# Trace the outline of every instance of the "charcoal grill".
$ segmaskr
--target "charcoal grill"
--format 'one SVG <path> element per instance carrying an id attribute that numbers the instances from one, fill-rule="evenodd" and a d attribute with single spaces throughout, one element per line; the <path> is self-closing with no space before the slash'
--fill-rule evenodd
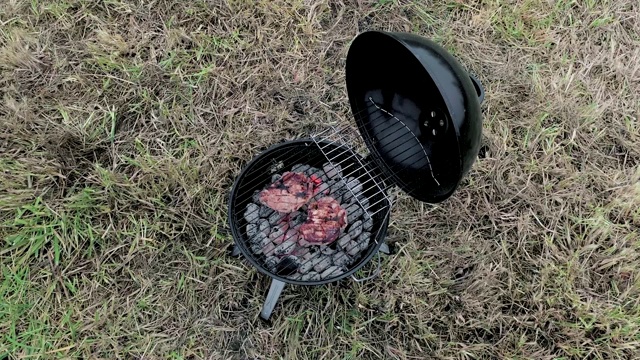
<path id="1" fill-rule="evenodd" d="M 422 37 L 413 34 L 370 31 L 357 35 L 349 49 L 346 65 L 346 81 L 350 105 L 355 121 L 354 125 L 331 126 L 315 132 L 309 138 L 289 141 L 274 145 L 251 160 L 236 178 L 230 195 L 229 220 L 234 242 L 234 255 L 242 255 L 262 273 L 272 278 L 272 283 L 260 316 L 265 320 L 269 318 L 285 284 L 320 285 L 348 278 L 363 281 L 376 276 L 380 269 L 379 253 L 389 253 L 385 241 L 392 202 L 391 189 L 397 187 L 419 201 L 437 203 L 450 197 L 477 157 L 481 138 L 481 103 L 484 98 L 484 90 L 480 82 L 465 71 L 455 59 L 440 46 Z M 295 209 L 275 211 L 264 203 L 272 198 L 279 199 L 280 193 L 293 200 Z M 378 266 L 369 276 L 359 279 L 354 274 L 378 255 Z M 335 210 L 316 211 L 323 201 Z M 311 189 L 291 195 L 287 191 L 294 189 Z M 339 234 L 334 240 L 330 234 Z"/>

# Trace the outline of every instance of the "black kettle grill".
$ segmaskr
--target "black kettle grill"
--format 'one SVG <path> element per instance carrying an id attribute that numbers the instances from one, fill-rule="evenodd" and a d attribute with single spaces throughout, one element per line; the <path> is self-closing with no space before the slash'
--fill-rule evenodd
<path id="1" fill-rule="evenodd" d="M 349 48 L 346 65 L 346 81 L 350 105 L 355 119 L 355 126 L 337 127 L 331 126 L 307 139 L 294 140 L 275 145 L 258 155 L 247 164 L 236 179 L 230 194 L 229 221 L 234 241 L 234 255 L 241 254 L 261 272 L 272 278 L 272 283 L 260 316 L 265 320 L 269 318 L 285 283 L 301 285 L 321 285 L 350 277 L 357 281 L 369 279 L 357 279 L 354 274 L 366 264 L 379 252 L 388 253 L 388 247 L 384 244 L 392 202 L 388 190 L 395 185 L 417 200 L 430 203 L 440 202 L 451 196 L 476 159 L 481 142 L 482 118 L 480 105 L 484 98 L 484 90 L 480 82 L 465 71 L 452 55 L 434 42 L 413 34 L 370 31 L 357 36 Z M 304 175 L 303 179 L 315 179 L 320 192 L 296 211 L 275 211 L 261 203 L 260 193 L 272 184 L 283 184 L 288 172 Z M 346 212 L 338 240 L 329 243 L 309 243 L 301 234 L 310 213 L 322 201 Z"/>

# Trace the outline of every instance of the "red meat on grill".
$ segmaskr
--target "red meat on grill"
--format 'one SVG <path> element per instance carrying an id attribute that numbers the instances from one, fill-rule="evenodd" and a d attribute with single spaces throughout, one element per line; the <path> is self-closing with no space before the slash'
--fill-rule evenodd
<path id="1" fill-rule="evenodd" d="M 316 202 L 309 204 L 307 220 L 300 228 L 300 232 L 304 240 L 312 245 L 326 245 L 335 241 L 340 235 L 347 225 L 347 216 L 346 212 L 334 198 L 330 197 L 323 197 Z"/>
<path id="2" fill-rule="evenodd" d="M 318 188 L 322 181 L 314 175 L 307 177 L 304 173 L 285 172 L 281 178 L 262 191 L 259 195 L 260 202 L 274 210 L 283 213 L 289 213 L 297 210 L 311 199 L 315 195 L 317 194 Z"/>

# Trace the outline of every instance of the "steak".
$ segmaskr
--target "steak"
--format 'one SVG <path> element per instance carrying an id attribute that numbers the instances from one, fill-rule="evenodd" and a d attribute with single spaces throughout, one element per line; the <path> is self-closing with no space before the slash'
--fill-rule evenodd
<path id="1" fill-rule="evenodd" d="M 259 197 L 260 202 L 268 207 L 281 213 L 289 213 L 297 210 L 305 204 L 318 192 L 318 188 L 322 181 L 314 175 L 308 177 L 303 173 L 285 172 L 281 178 L 273 183 L 268 187 L 260 192 Z"/>
<path id="2" fill-rule="evenodd" d="M 326 245 L 335 241 L 340 235 L 347 225 L 347 216 L 346 212 L 334 198 L 330 197 L 324 197 L 310 204 L 307 211 L 307 220 L 300 228 L 300 232 L 304 240 L 311 245 Z"/>

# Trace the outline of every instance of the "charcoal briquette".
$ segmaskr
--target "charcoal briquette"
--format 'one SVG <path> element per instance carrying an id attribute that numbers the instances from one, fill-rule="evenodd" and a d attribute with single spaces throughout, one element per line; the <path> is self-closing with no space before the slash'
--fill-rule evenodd
<path id="1" fill-rule="evenodd" d="M 300 164 L 296 164 L 291 168 L 291 172 L 299 173 L 304 172 L 305 172 L 311 167 L 308 165 Z"/>
<path id="2" fill-rule="evenodd" d="M 309 272 L 307 273 L 303 273 L 303 274 L 300 278 L 301 281 L 315 281 L 320 280 L 320 274 L 316 272 Z"/>
<path id="3" fill-rule="evenodd" d="M 361 220 L 355 221 L 357 222 L 352 223 L 350 227 L 349 226 L 348 234 L 351 239 L 356 239 L 359 237 L 363 230 L 363 223 Z"/>
<path id="4" fill-rule="evenodd" d="M 280 256 L 290 254 L 295 248 L 296 244 L 294 241 L 289 240 L 282 242 L 280 245 L 276 246 L 274 253 L 276 256 Z"/>
<path id="5" fill-rule="evenodd" d="M 249 203 L 246 207 L 244 214 L 244 216 L 245 220 L 249 223 L 254 223 L 258 221 L 259 219 L 259 206 L 253 203 Z"/>
<path id="6" fill-rule="evenodd" d="M 323 169 L 326 175 L 329 179 L 334 179 L 342 177 L 342 170 L 340 165 L 335 165 L 330 163 L 326 163 L 323 165 Z"/>
<path id="7" fill-rule="evenodd" d="M 352 261 L 351 257 L 346 253 L 344 252 L 339 252 L 333 255 L 333 264 L 340 267 L 346 267 L 350 265 Z"/>
<path id="8" fill-rule="evenodd" d="M 313 269 L 315 265 L 321 261 L 322 260 L 320 256 L 315 255 L 315 257 L 312 257 L 301 264 L 299 271 L 302 273 L 307 273 Z"/>
<path id="9" fill-rule="evenodd" d="M 268 221 L 269 220 L 264 219 L 259 222 L 259 224 L 258 231 L 268 236 L 268 235 L 270 232 L 270 225 Z"/>
<path id="10" fill-rule="evenodd" d="M 246 227 L 246 236 L 250 238 L 255 236 L 258 231 L 258 225 L 254 223 L 248 223 Z"/>
<path id="11" fill-rule="evenodd" d="M 345 233 L 337 240 L 338 246 L 342 248 L 345 248 L 351 240 L 349 233 Z"/>
<path id="12" fill-rule="evenodd" d="M 365 215 L 366 220 L 363 223 L 363 230 L 366 231 L 371 231 L 373 227 L 373 221 L 372 217 L 367 214 L 368 215 Z"/>
<path id="13" fill-rule="evenodd" d="M 300 265 L 297 257 L 293 256 L 286 256 L 277 264 L 276 269 L 276 274 L 283 276 L 291 275 L 297 271 Z"/>
<path id="14" fill-rule="evenodd" d="M 345 209 L 347 213 L 347 217 L 348 223 L 352 223 L 356 221 L 361 218 L 364 212 L 363 211 L 359 204 L 355 203 L 350 205 Z"/>
<path id="15" fill-rule="evenodd" d="M 321 273 L 320 277 L 323 279 L 329 278 L 330 277 L 334 277 L 340 275 L 345 272 L 339 267 L 337 266 L 330 266 L 325 270 Z"/>
<path id="16" fill-rule="evenodd" d="M 275 211 L 268 217 L 268 221 L 271 226 L 273 226 L 277 225 L 284 216 L 281 214 Z"/>
<path id="17" fill-rule="evenodd" d="M 331 266 L 331 261 L 329 256 L 322 256 L 320 261 L 316 263 L 317 264 L 313 267 L 315 271 L 319 272 L 319 273 L 323 271 L 328 267 Z"/>
<path id="18" fill-rule="evenodd" d="M 261 206 L 260 207 L 259 216 L 262 218 L 269 218 L 275 211 L 267 206 L 263 205 Z"/>

